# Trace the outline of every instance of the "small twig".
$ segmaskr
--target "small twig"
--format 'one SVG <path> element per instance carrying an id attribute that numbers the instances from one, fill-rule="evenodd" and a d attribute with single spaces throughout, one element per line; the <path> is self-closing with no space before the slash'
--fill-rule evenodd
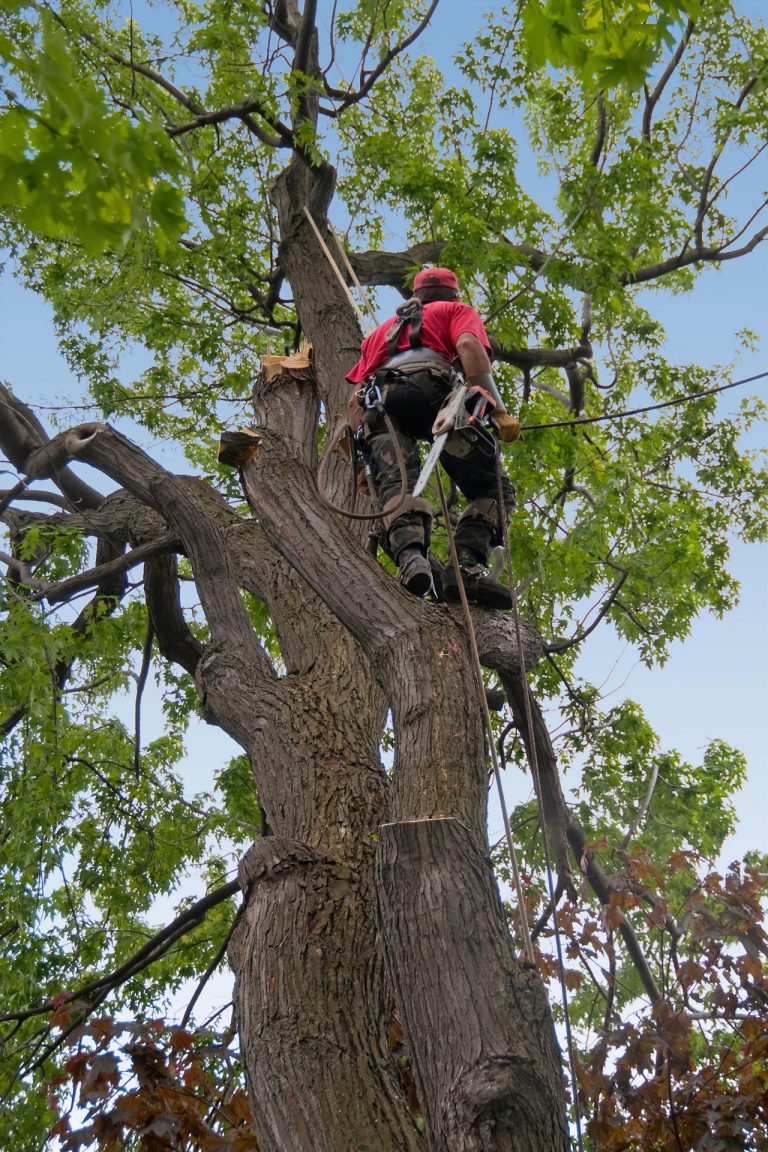
<path id="1" fill-rule="evenodd" d="M 242 915 L 244 904 L 237 911 L 232 923 L 221 945 L 200 979 L 180 1021 L 180 1028 L 185 1029 L 195 1005 L 209 980 L 225 956 L 229 943 Z"/>

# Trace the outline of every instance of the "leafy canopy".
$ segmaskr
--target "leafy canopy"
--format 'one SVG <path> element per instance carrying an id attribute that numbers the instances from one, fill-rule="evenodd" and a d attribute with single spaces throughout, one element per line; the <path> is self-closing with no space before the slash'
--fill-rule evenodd
<path id="1" fill-rule="evenodd" d="M 528 2 L 521 16 L 495 2 L 471 39 L 435 60 L 415 46 L 392 59 L 365 99 L 344 104 L 344 96 L 411 32 L 425 5 L 349 3 L 338 17 L 336 56 L 324 45 L 328 81 L 291 68 L 259 3 L 170 2 L 126 23 L 116 5 L 78 0 L 51 10 L 3 1 L 0 16 L 5 101 L 0 116 L 0 226 L 11 269 L 52 306 L 61 351 L 96 415 L 164 438 L 239 509 L 237 480 L 214 461 L 216 433 L 244 416 L 261 355 L 291 347 L 298 334 L 294 300 L 280 273 L 277 219 L 267 191 L 293 144 L 314 161 L 326 156 L 339 171 L 332 216 L 354 251 L 437 241 L 498 343 L 498 381 L 527 424 L 551 423 L 577 408 L 592 417 L 683 397 L 731 376 L 737 359 L 728 348 L 719 366 L 670 363 L 655 287 L 688 292 L 706 266 L 750 240 L 750 219 L 727 194 L 762 146 L 768 104 L 766 32 L 729 4 Z M 589 608 L 655 667 L 706 611 L 722 614 L 739 593 L 728 566 L 732 538 L 761 542 L 768 532 L 768 476 L 759 455 L 742 445 L 766 412 L 762 401 L 744 399 L 725 414 L 710 398 L 615 422 L 530 432 L 506 461 L 519 497 L 511 553 L 524 611 L 555 649 L 532 678 L 536 696 L 567 724 L 557 752 L 581 782 L 571 798 L 604 869 L 622 880 L 607 911 L 587 894 L 563 916 L 573 1008 L 596 1147 L 669 1148 L 668 1095 L 675 1090 L 682 1140 L 702 1140 L 702 1125 L 746 1125 L 738 1101 L 758 1101 L 765 1085 L 765 1051 L 756 1021 L 764 985 L 749 948 L 761 937 L 760 858 L 721 875 L 709 868 L 734 824 L 733 797 L 745 773 L 742 754 L 715 740 L 695 765 L 660 744 L 636 704 L 603 707 L 599 690 L 575 675 Z M 192 679 L 147 652 L 147 615 L 138 581 L 120 601 L 48 607 L 11 573 L 3 586 L 0 719 L 10 719 L 2 762 L 0 873 L 4 1050 L 0 1131 L 9 1148 L 32 1149 L 64 1108 L 65 1090 L 40 1091 L 49 1081 L 76 1087 L 88 1137 L 56 1131 L 75 1148 L 135 1137 L 143 1125 L 169 1123 L 147 1109 L 160 1081 L 193 1147 L 216 1138 L 195 1124 L 226 1078 L 208 1050 L 231 1039 L 217 1020 L 195 1035 L 147 1022 L 165 1011 L 175 990 L 216 960 L 232 919 L 229 899 L 110 993 L 103 1018 L 79 1022 L 81 989 L 129 961 L 169 914 L 182 912 L 205 883 L 223 885 L 241 848 L 259 832 L 259 810 L 248 766 L 236 756 L 201 787 L 185 779 L 183 744 L 200 711 Z M 53 511 L 9 520 L 9 548 L 39 581 L 60 581 L 93 561 L 87 527 Z M 632 916 L 665 1000 L 651 1006 L 619 941 L 621 917 Z M 541 845 L 528 809 L 516 813 L 533 912 L 544 908 Z M 580 344 L 586 296 L 595 359 L 576 387 L 552 356 Z M 158 720 L 148 739 L 137 732 L 137 684 L 146 665 Z M 278 669 L 281 646 L 263 603 L 248 602 L 253 626 Z M 650 1057 L 661 1036 L 681 1060 L 672 1087 L 656 1078 Z M 672 77 L 657 88 L 687 15 L 697 25 Z M 234 1144 L 244 1099 L 234 1090 L 220 1130 Z M 191 591 L 184 612 L 199 639 L 207 638 L 204 619 Z M 542 934 L 542 970 L 554 977 L 551 937 Z M 314 98 L 328 110 L 316 124 L 300 110 Z M 612 1067 L 626 1093 L 611 1090 Z"/>

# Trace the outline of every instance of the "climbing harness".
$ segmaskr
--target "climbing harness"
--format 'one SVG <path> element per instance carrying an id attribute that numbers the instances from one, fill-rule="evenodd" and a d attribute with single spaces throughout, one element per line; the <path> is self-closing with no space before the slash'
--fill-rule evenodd
<path id="1" fill-rule="evenodd" d="M 381 510 L 371 513 L 356 513 L 335 505 L 323 495 L 324 478 L 334 449 L 338 446 L 343 436 L 347 434 L 348 424 L 341 424 L 334 434 L 322 458 L 318 472 L 317 483 L 319 499 L 324 506 L 343 517 L 357 521 L 375 521 L 381 519 Z M 409 497 L 407 489 L 408 483 L 405 461 L 391 419 L 384 411 L 383 417 L 389 433 L 392 438 L 400 478 L 401 488 L 397 503 L 392 505 L 392 512 L 403 505 Z M 369 492 L 374 503 L 379 501 L 374 489 L 372 476 L 370 477 Z"/>

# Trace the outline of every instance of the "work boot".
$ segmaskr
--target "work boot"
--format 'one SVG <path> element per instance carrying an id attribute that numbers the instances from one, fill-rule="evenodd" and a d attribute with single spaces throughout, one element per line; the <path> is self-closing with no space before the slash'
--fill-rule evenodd
<path id="1" fill-rule="evenodd" d="M 499 609 L 510 609 L 512 605 L 510 588 L 489 576 L 483 560 L 468 549 L 460 548 L 458 554 L 461 577 L 468 602 L 483 607 Z M 449 601 L 456 602 L 460 600 L 460 596 L 455 569 L 450 557 L 442 573 L 442 590 L 444 598 Z"/>
<path id="2" fill-rule="evenodd" d="M 429 560 L 418 546 L 405 548 L 399 555 L 397 561 L 400 574 L 400 582 L 407 591 L 418 597 L 423 597 L 433 589 L 432 572 Z"/>

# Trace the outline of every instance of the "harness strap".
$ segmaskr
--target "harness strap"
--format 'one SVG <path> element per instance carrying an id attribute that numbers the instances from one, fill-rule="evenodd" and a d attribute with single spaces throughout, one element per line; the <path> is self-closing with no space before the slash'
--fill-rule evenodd
<path id="1" fill-rule="evenodd" d="M 401 334 L 405 324 L 410 324 L 409 341 L 411 348 L 421 348 L 422 304 L 415 296 L 397 306 L 395 321 L 385 335 L 388 357 L 396 354 Z"/>

